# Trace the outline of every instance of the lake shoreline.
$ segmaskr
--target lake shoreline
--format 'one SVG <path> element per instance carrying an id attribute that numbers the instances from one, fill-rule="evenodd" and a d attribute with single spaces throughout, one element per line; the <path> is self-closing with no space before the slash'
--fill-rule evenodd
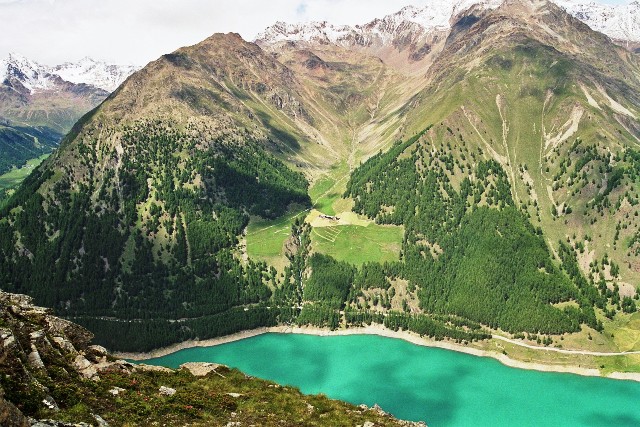
<path id="1" fill-rule="evenodd" d="M 112 353 L 115 357 L 143 362 L 144 360 L 161 357 L 187 348 L 216 346 L 257 336 L 268 333 L 293 334 L 301 334 L 321 336 L 375 335 L 390 338 L 400 339 L 420 346 L 437 348 L 464 353 L 480 357 L 489 357 L 497 360 L 504 365 L 514 368 L 546 372 L 571 373 L 583 376 L 599 377 L 640 382 L 640 373 L 614 372 L 604 376 L 598 369 L 567 365 L 554 365 L 516 360 L 498 352 L 480 349 L 459 344 L 448 341 L 437 341 L 429 338 L 425 338 L 408 331 L 393 331 L 381 325 L 374 324 L 369 326 L 335 330 L 312 327 L 284 326 L 266 327 L 243 331 L 222 337 L 200 340 L 190 340 L 144 353 L 116 352 Z"/>

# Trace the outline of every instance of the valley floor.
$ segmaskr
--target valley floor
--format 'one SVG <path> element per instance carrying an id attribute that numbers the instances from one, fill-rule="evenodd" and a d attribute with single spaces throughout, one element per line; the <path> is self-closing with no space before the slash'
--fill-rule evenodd
<path id="1" fill-rule="evenodd" d="M 637 358 L 640 352 L 607 353 L 576 350 L 565 350 L 554 348 L 533 346 L 497 335 L 491 340 L 462 345 L 451 341 L 438 341 L 420 336 L 410 331 L 394 331 L 376 323 L 365 327 L 355 327 L 346 329 L 332 330 L 313 327 L 281 326 L 254 329 L 222 337 L 198 341 L 187 341 L 146 353 L 114 353 L 114 356 L 131 360 L 142 361 L 167 355 L 186 348 L 215 346 L 256 336 L 267 333 L 291 333 L 324 336 L 357 335 L 374 335 L 405 340 L 416 345 L 446 349 L 482 357 L 491 357 L 509 367 L 549 372 L 571 373 L 586 376 L 602 376 L 614 379 L 631 380 L 640 382 L 640 372 L 609 372 L 601 362 L 604 358 L 633 356 Z M 557 357 L 560 351 L 563 357 Z"/>

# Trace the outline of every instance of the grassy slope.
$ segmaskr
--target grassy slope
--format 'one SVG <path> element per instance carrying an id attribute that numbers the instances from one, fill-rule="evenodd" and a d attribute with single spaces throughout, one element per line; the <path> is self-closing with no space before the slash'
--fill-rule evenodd
<path id="1" fill-rule="evenodd" d="M 246 231 L 247 253 L 250 259 L 262 260 L 275 267 L 278 271 L 282 271 L 288 263 L 284 253 L 284 243 L 291 233 L 291 226 L 297 217 L 304 216 L 306 212 L 297 209 L 288 214 L 275 220 L 268 220 L 257 217 L 252 217 Z"/>
<path id="2" fill-rule="evenodd" d="M 367 219 L 360 218 L 350 211 L 353 204 L 353 200 L 342 198 L 350 173 L 347 164 L 342 162 L 318 178 L 309 191 L 313 206 L 311 212 L 297 209 L 282 217 L 275 220 L 267 220 L 255 217 L 251 219 L 246 236 L 248 257 L 265 261 L 280 271 L 288 264 L 284 252 L 284 243 L 290 235 L 291 226 L 296 218 L 303 216 L 313 225 L 312 242 L 314 250 L 331 256 L 338 260 L 360 265 L 366 262 L 381 262 L 398 260 L 403 236 L 403 228 L 394 226 L 380 226 Z M 327 223 L 317 224 L 320 214 L 339 216 L 343 219 L 339 222 L 324 221 Z"/>
<path id="3" fill-rule="evenodd" d="M 187 425 L 196 426 L 225 425 L 231 422 L 237 422 L 243 425 L 288 426 L 361 425 L 368 421 L 380 426 L 401 425 L 397 420 L 379 414 L 375 411 L 359 408 L 344 402 L 329 399 L 322 395 L 302 395 L 298 389 L 249 377 L 238 371 L 222 367 L 204 377 L 195 377 L 186 370 L 175 372 L 138 372 L 128 375 L 118 374 L 104 375 L 102 381 L 94 383 L 90 381 L 81 383 L 80 387 L 68 385 L 66 394 L 76 394 L 76 403 L 64 408 L 59 412 L 48 415 L 60 420 L 95 422 L 92 413 L 100 414 L 111 426 Z M 157 392 L 161 386 L 174 388 L 177 393 L 172 396 L 162 396 Z M 107 391 L 115 386 L 126 390 L 115 398 Z"/>
<path id="4" fill-rule="evenodd" d="M 373 223 L 367 226 L 347 225 L 328 227 L 314 227 L 312 234 L 312 242 L 314 250 L 331 256 L 339 261 L 345 261 L 355 265 L 359 265 L 370 262 L 398 261 L 400 253 L 402 238 L 404 232 L 402 227 L 392 226 L 380 226 Z"/>

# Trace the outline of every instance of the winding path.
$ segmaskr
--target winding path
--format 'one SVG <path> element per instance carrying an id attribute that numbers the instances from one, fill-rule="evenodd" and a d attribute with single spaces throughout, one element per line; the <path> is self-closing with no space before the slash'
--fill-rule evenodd
<path id="1" fill-rule="evenodd" d="M 566 354 L 574 354 L 594 356 L 620 356 L 636 354 L 640 354 L 640 351 L 612 352 L 601 352 L 581 350 L 570 350 L 551 347 L 542 347 L 528 344 L 515 340 L 511 339 L 498 335 L 493 334 L 492 338 L 510 343 L 519 346 L 524 347 L 535 350 L 544 350 L 556 352 Z"/>

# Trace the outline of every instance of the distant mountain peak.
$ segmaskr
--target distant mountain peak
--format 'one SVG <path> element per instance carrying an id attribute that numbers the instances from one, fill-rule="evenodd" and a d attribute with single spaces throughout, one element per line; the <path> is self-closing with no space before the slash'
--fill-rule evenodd
<path id="1" fill-rule="evenodd" d="M 0 84 L 9 78 L 15 78 L 31 93 L 50 90 L 54 90 L 59 83 L 57 79 L 61 79 L 67 82 L 77 84 L 86 84 L 110 92 L 116 89 L 127 77 L 140 68 L 132 65 L 112 65 L 86 56 L 77 62 L 68 62 L 52 67 L 46 66 L 12 51 L 5 59 L 0 60 Z"/>
<path id="2" fill-rule="evenodd" d="M 46 90 L 51 88 L 55 85 L 51 80 L 51 75 L 46 67 L 17 53 L 11 52 L 6 59 L 0 60 L 0 81 L 3 82 L 8 79 L 13 78 L 18 80 L 30 92 Z"/>
<path id="3" fill-rule="evenodd" d="M 90 57 L 85 57 L 77 62 L 68 62 L 52 67 L 52 73 L 58 75 L 64 80 L 78 84 L 88 84 L 111 92 L 117 88 L 127 77 L 140 68 L 139 66 L 125 65 L 115 65 L 96 60 Z"/>
<path id="4" fill-rule="evenodd" d="M 379 44 L 396 44 L 399 39 L 416 39 L 425 34 L 435 31 L 445 31 L 449 29 L 452 17 L 476 4 L 487 9 L 497 8 L 503 0 L 433 0 L 427 6 L 421 7 L 410 5 L 404 7 L 397 12 L 381 18 L 377 18 L 367 23 L 352 26 L 348 25 L 334 25 L 324 21 L 313 21 L 304 23 L 292 24 L 279 21 L 256 36 L 256 42 L 269 45 L 287 41 L 320 44 L 357 45 L 368 46 Z"/>
<path id="5" fill-rule="evenodd" d="M 615 40 L 634 42 L 640 42 L 640 2 L 634 1 L 627 4 L 612 5 L 583 0 L 556 0 L 555 3 L 564 8 L 567 12 L 589 25 L 592 29 L 603 33 Z"/>

